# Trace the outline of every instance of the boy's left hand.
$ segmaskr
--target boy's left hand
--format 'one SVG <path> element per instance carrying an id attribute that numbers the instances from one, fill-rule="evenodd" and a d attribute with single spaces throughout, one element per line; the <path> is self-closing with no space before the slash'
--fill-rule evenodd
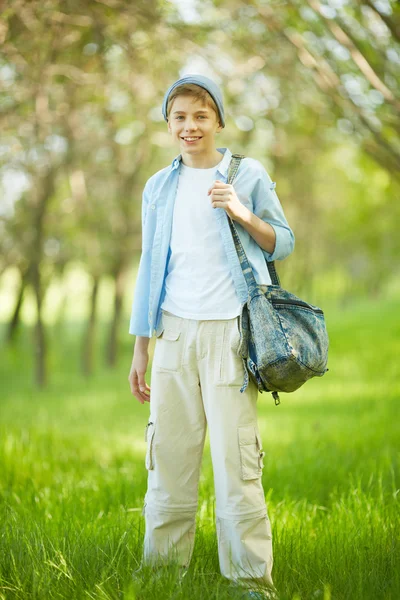
<path id="1" fill-rule="evenodd" d="M 219 180 L 215 180 L 214 184 L 209 188 L 208 193 L 211 197 L 212 207 L 214 208 L 219 207 L 224 208 L 230 217 L 234 220 L 239 221 L 244 219 L 247 209 L 239 200 L 232 184 L 225 183 Z"/>

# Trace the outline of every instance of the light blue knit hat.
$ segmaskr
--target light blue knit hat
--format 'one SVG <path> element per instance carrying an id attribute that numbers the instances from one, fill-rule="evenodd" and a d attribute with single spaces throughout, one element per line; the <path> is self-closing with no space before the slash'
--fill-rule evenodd
<path id="1" fill-rule="evenodd" d="M 165 121 L 167 121 L 167 110 L 168 98 L 173 89 L 179 85 L 186 83 L 193 83 L 207 90 L 213 99 L 218 109 L 222 126 L 225 127 L 223 100 L 222 92 L 216 83 L 207 77 L 202 75 L 192 74 L 194 75 L 187 75 L 178 80 L 170 86 L 165 95 L 163 100 L 162 111 Z"/>

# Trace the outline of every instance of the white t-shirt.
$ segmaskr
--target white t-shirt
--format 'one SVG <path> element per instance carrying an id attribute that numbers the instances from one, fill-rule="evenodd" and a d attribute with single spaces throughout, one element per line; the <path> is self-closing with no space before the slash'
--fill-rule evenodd
<path id="1" fill-rule="evenodd" d="M 174 207 L 170 247 L 171 252 L 165 284 L 166 293 L 161 308 L 175 315 L 186 318 L 199 320 L 228 319 L 239 316 L 241 304 L 237 296 L 222 241 L 218 223 L 211 202 L 211 196 L 206 194 L 216 179 L 218 165 L 205 169 L 189 167 L 181 163 L 177 191 Z"/>

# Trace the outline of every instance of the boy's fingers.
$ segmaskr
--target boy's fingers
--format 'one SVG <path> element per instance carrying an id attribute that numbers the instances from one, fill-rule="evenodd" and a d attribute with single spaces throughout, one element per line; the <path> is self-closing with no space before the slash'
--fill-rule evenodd
<path id="1" fill-rule="evenodd" d="M 137 389 L 134 394 L 134 395 L 141 404 L 144 404 L 146 397 L 141 393 L 139 389 Z"/>
<path id="2" fill-rule="evenodd" d="M 139 387 L 140 391 L 144 396 L 144 394 L 148 394 L 150 390 L 150 388 L 147 384 L 144 378 L 144 376 L 140 376 L 142 377 L 139 377 Z"/>
<path id="3" fill-rule="evenodd" d="M 208 189 L 208 192 L 209 194 L 216 185 L 217 184 L 219 184 L 224 183 L 219 180 L 215 180 L 212 186 Z"/>
<path id="4" fill-rule="evenodd" d="M 215 187 L 216 188 L 221 188 L 222 186 L 224 187 L 228 184 L 224 184 L 226 183 L 219 181 L 221 180 L 216 180 L 213 185 L 209 188 L 207 195 L 209 195 Z"/>
<path id="5" fill-rule="evenodd" d="M 146 402 L 150 402 L 150 395 L 148 391 L 144 392 L 140 392 L 140 395 L 143 401 L 142 403 Z"/>
<path id="6" fill-rule="evenodd" d="M 142 394 L 140 392 L 137 388 L 134 388 L 132 392 L 132 393 L 137 400 L 142 404 L 144 404 L 144 399 L 142 398 Z"/>
<path id="7" fill-rule="evenodd" d="M 144 379 L 144 375 L 139 376 L 137 372 L 138 371 L 134 371 L 129 379 L 130 382 L 131 392 L 137 399 L 143 405 L 145 401 L 150 402 L 150 394 L 149 396 L 150 388 L 146 383 Z"/>

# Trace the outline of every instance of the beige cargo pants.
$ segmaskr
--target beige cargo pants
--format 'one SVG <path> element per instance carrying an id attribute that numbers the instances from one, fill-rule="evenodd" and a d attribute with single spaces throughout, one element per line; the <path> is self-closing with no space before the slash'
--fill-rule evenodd
<path id="1" fill-rule="evenodd" d="M 145 518 L 145 535 L 142 564 L 160 564 L 174 558 L 181 566 L 189 566 L 194 545 L 199 479 L 206 429 L 208 423 L 216 502 L 216 525 L 219 561 L 222 575 L 235 582 L 246 584 L 254 581 L 258 584 L 274 587 L 271 575 L 273 563 L 271 527 L 267 512 L 261 478 L 264 454 L 257 422 L 257 406 L 258 390 L 252 381 L 244 393 L 239 392 L 243 379 L 243 363 L 236 353 L 240 340 L 239 317 L 227 320 L 201 320 L 183 319 L 163 310 L 162 317 L 163 331 L 156 340 L 151 377 L 150 417 L 146 427 L 148 484 L 143 511 Z"/>

